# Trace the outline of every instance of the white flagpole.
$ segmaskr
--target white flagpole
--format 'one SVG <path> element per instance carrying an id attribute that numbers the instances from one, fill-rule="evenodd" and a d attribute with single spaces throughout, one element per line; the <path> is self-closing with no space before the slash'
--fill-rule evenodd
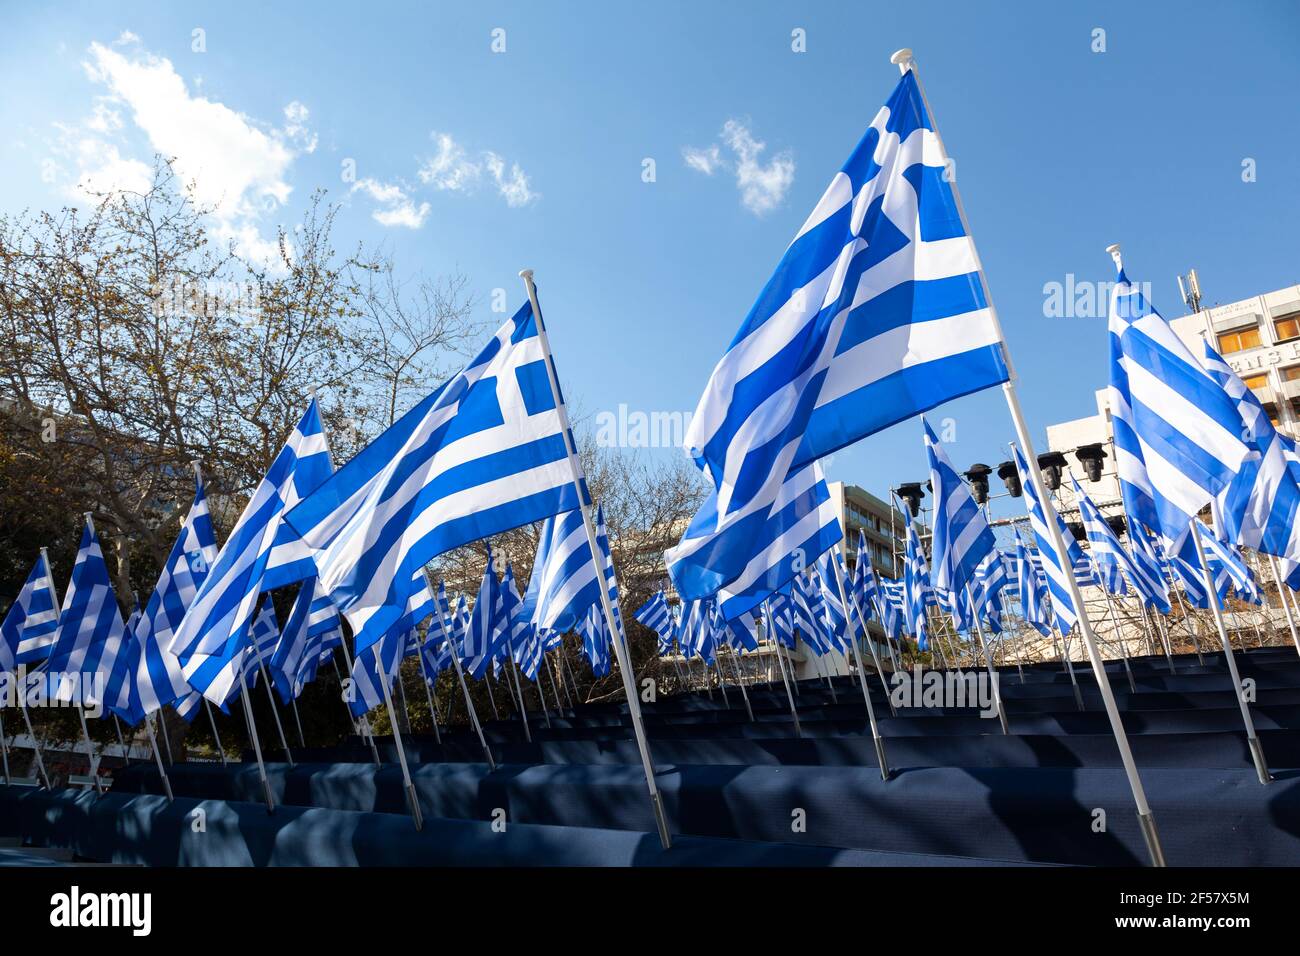
<path id="1" fill-rule="evenodd" d="M 477 713 L 468 689 L 460 659 L 459 651 L 447 630 L 440 606 L 435 608 L 433 617 L 437 621 L 441 639 L 446 641 L 455 671 L 466 703 L 471 725 L 478 737 L 490 769 L 495 771 L 496 765 L 492 752 L 486 741 Z M 422 572 L 430 592 L 435 594 L 427 568 L 423 568 Z"/>
<path id="2" fill-rule="evenodd" d="M 387 676 L 384 672 L 383 663 L 379 655 L 375 654 L 375 674 L 384 696 L 384 700 L 392 728 L 393 736 L 414 825 L 417 831 L 422 830 L 422 815 L 418 800 L 418 796 L 410 774 L 404 747 L 393 704 Z M 404 645 L 398 649 L 397 669 L 400 676 L 401 653 L 404 649 Z"/>
<path id="3" fill-rule="evenodd" d="M 26 687 L 19 686 L 20 706 L 27 731 L 33 743 L 34 758 L 37 768 L 46 790 L 52 790 L 48 774 L 43 761 L 40 746 L 40 742 L 34 731 L 26 704 Z M 47 575 L 49 573 L 48 562 L 46 562 Z M 52 575 L 50 575 L 51 587 L 53 584 Z"/>
<path id="4" fill-rule="evenodd" d="M 216 724 L 215 718 L 208 700 L 204 698 L 203 703 L 209 717 L 214 736 L 215 746 L 221 761 L 223 767 L 227 766 L 227 759 Z"/>
<path id="5" fill-rule="evenodd" d="M 1286 585 L 1282 578 L 1277 557 L 1270 554 L 1269 558 L 1274 578 L 1278 588 L 1279 597 L 1283 607 L 1290 634 L 1299 655 L 1300 653 L 1300 635 L 1297 631 L 1297 627 L 1285 591 Z"/>
<path id="6" fill-rule="evenodd" d="M 431 688 L 431 684 L 437 675 L 430 675 L 422 647 L 417 655 L 419 659 L 426 692 L 427 701 L 430 708 L 432 724 L 436 743 L 440 745 L 442 743 L 437 714 Z M 440 614 L 440 609 L 435 608 L 435 614 Z M 426 633 L 426 644 L 429 639 Z"/>
<path id="7" fill-rule="evenodd" d="M 871 638 L 865 617 L 857 593 L 848 588 L 845 581 L 841 580 L 840 585 L 842 593 L 847 592 L 847 599 L 852 605 L 851 611 L 856 615 L 863 640 L 867 645 L 873 659 L 886 701 L 890 709 L 891 716 L 896 716 L 896 711 L 891 700 L 889 686 L 884 677 L 883 667 L 874 642 Z M 855 658 L 858 663 L 858 668 L 861 673 L 861 665 L 860 654 L 855 641 L 854 650 Z M 865 556 L 860 555 L 858 560 L 863 560 Z"/>
<path id="8" fill-rule="evenodd" d="M 830 563 L 833 565 L 842 603 L 844 607 L 857 670 L 858 679 L 866 707 L 882 779 L 888 781 L 891 776 L 882 738 L 879 731 L 861 660 L 856 630 L 852 627 L 856 600 L 851 607 L 844 579 L 844 570 L 837 554 L 832 553 Z M 893 706 L 886 688 L 886 699 L 893 713 Z"/>
<path id="9" fill-rule="evenodd" d="M 147 714 L 144 721 L 150 739 L 157 767 L 166 796 L 169 802 L 174 802 L 174 797 L 169 778 L 164 767 L 153 730 Z"/>
<path id="10" fill-rule="evenodd" d="M 551 351 L 536 293 L 532 270 L 522 270 L 520 275 L 525 284 L 543 353 L 552 396 L 560 422 L 581 514 L 598 582 L 601 605 L 620 670 L 654 816 L 663 848 L 670 849 L 672 842 L 667 818 L 655 778 L 655 771 L 643 725 L 639 698 L 635 687 L 628 648 L 624 647 L 610 601 L 603 563 L 589 503 L 584 500 L 585 481 L 571 432 L 566 409 L 561 397 Z"/>
<path id="11" fill-rule="evenodd" d="M 1016 376 L 979 257 L 972 239 L 971 248 L 992 322 L 997 330 L 1009 376 L 1003 390 L 1020 444 L 1026 456 L 1032 480 L 1044 509 L 1053 508 L 1046 522 L 1051 540 L 1063 568 L 1072 599 L 1079 612 L 1079 625 L 1132 793 L 1141 827 L 1153 866 L 1165 866 L 1165 861 L 1156 826 L 1110 686 L 1066 548 L 1060 534 L 1051 500 L 1046 494 L 1036 455 L 1014 386 Z M 919 93 L 930 117 L 936 139 L 942 141 L 910 49 L 901 49 L 891 56 L 891 62 L 899 66 L 900 73 L 913 72 Z M 971 234 L 957 183 L 950 184 L 965 235 L 969 238 Z"/>
<path id="12" fill-rule="evenodd" d="M 771 614 L 770 607 L 765 601 L 764 606 L 767 619 L 768 639 L 773 645 L 776 651 L 778 665 L 791 712 L 796 737 L 801 739 L 803 735 L 789 680 L 787 674 L 784 657 L 781 652 L 781 646 L 774 633 L 771 623 Z"/>
<path id="13" fill-rule="evenodd" d="M 241 687 L 240 695 L 259 772 L 269 813 L 274 813 L 275 803 L 266 770 L 258 734 L 249 698 L 248 687 L 241 661 L 238 670 Z"/>
<path id="14" fill-rule="evenodd" d="M 992 659 L 979 618 L 979 613 L 972 596 L 969 583 L 965 587 L 967 598 L 970 604 L 971 613 L 984 656 L 988 675 L 990 679 L 992 692 L 1004 735 L 1010 735 L 1008 719 L 1000 692 L 999 679 L 995 672 Z"/>
<path id="15" fill-rule="evenodd" d="M 1136 693 L 1134 678 L 1129 663 L 1129 657 L 1120 621 L 1110 591 L 1103 585 L 1102 590 L 1106 597 L 1113 628 L 1118 636 L 1123 663 L 1131 693 Z"/>
<path id="16" fill-rule="evenodd" d="M 1260 783 L 1267 784 L 1273 779 L 1269 771 L 1260 742 L 1257 737 L 1249 707 L 1245 699 L 1242 684 L 1226 629 L 1218 593 L 1199 536 L 1199 531 L 1194 525 L 1200 519 L 1192 517 L 1193 524 L 1188 532 L 1193 537 L 1202 571 L 1203 579 L 1209 592 L 1208 598 L 1219 635 L 1233 685 L 1233 690 L 1242 715 L 1252 756 Z"/>
<path id="17" fill-rule="evenodd" d="M 251 649 L 256 656 L 259 670 L 267 693 L 268 701 L 286 757 L 286 761 L 291 769 L 295 766 L 292 757 L 271 686 L 271 682 L 260 651 L 255 639 L 252 644 Z"/>

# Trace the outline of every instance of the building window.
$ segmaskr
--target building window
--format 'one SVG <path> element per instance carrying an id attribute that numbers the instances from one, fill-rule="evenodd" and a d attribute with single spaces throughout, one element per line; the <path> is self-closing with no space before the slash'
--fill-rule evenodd
<path id="1" fill-rule="evenodd" d="M 1218 346 L 1221 354 L 1226 354 L 1257 347 L 1261 344 L 1260 336 L 1258 328 L 1252 328 L 1218 335 Z"/>
<path id="2" fill-rule="evenodd" d="M 1284 381 L 1296 381 L 1300 380 L 1300 365 L 1282 368 L 1280 371 L 1281 376 Z"/>
<path id="3" fill-rule="evenodd" d="M 1275 339 L 1279 342 L 1300 338 L 1300 313 L 1289 313 L 1274 320 Z"/>
<path id="4" fill-rule="evenodd" d="M 1272 403 L 1265 403 L 1263 407 L 1271 422 L 1275 427 L 1279 425 L 1279 411 L 1277 406 Z"/>
<path id="5" fill-rule="evenodd" d="M 1268 387 L 1268 378 L 1267 373 L 1264 373 L 1247 377 L 1243 379 L 1244 383 L 1248 388 L 1255 389 L 1264 388 Z"/>

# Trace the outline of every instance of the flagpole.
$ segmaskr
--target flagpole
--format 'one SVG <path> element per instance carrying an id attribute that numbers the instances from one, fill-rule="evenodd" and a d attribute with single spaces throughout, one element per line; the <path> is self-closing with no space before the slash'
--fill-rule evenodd
<path id="1" fill-rule="evenodd" d="M 252 649 L 257 658 L 258 667 L 261 674 L 267 695 L 269 704 L 285 753 L 286 760 L 291 770 L 295 766 L 276 704 L 274 694 L 271 688 L 271 682 L 262 658 L 261 652 L 255 639 L 252 645 Z"/>
<path id="2" fill-rule="evenodd" d="M 431 676 L 429 672 L 422 648 L 416 653 L 419 659 L 426 692 L 427 701 L 430 708 L 432 725 L 436 743 L 441 745 L 442 743 L 435 703 L 433 697 L 431 687 L 436 675 Z M 436 608 L 434 614 L 440 614 L 440 609 Z M 426 644 L 429 639 L 426 632 Z"/>
<path id="3" fill-rule="evenodd" d="M 1297 632 L 1296 624 L 1284 590 L 1285 584 L 1282 578 L 1277 557 L 1270 553 L 1269 558 L 1274 578 L 1278 588 L 1280 601 L 1283 607 L 1289 631 L 1298 654 L 1300 654 L 1300 636 Z"/>
<path id="4" fill-rule="evenodd" d="M 203 698 L 203 703 L 209 717 L 214 736 L 215 746 L 223 767 L 227 766 L 227 760 L 210 703 L 206 698 Z"/>
<path id="5" fill-rule="evenodd" d="M 1136 693 L 1134 678 L 1129 663 L 1129 657 L 1117 612 L 1111 595 L 1104 585 L 1102 589 L 1106 597 L 1112 623 L 1118 637 L 1124 666 L 1131 693 Z"/>
<path id="6" fill-rule="evenodd" d="M 772 625 L 772 618 L 770 605 L 766 600 L 763 604 L 767 638 L 773 645 L 776 651 L 777 660 L 788 701 L 794 726 L 796 737 L 801 739 L 803 735 L 789 680 L 787 676 L 784 659 L 781 653 L 781 646 L 775 635 L 775 630 Z"/>
<path id="7" fill-rule="evenodd" d="M 834 566 L 835 574 L 850 631 L 850 641 L 852 645 L 858 673 L 858 679 L 866 707 L 882 779 L 888 781 L 890 777 L 890 771 L 869 692 L 857 644 L 857 635 L 852 626 L 853 611 L 857 607 L 855 598 L 853 607 L 850 607 L 848 594 L 845 586 L 843 566 L 836 553 L 832 553 L 830 564 Z M 886 690 L 886 699 L 893 713 L 893 705 Z M 861 624 L 860 609 L 857 617 Z"/>
<path id="8" fill-rule="evenodd" d="M 345 706 L 349 720 L 352 724 L 355 732 L 370 744 L 374 761 L 376 766 L 381 765 L 381 759 L 373 735 L 370 730 L 368 719 L 363 715 L 358 719 L 353 717 L 351 708 L 345 694 L 341 699 Z M 353 659 L 347 648 L 346 639 L 340 634 L 340 646 L 344 656 L 348 674 L 350 679 L 354 668 Z M 344 677 L 339 671 L 336 658 L 331 655 L 331 659 L 336 671 L 341 689 L 344 682 Z"/>
<path id="9" fill-rule="evenodd" d="M 45 767 L 41 752 L 39 739 L 35 733 L 26 704 L 27 691 L 25 687 L 19 687 L 19 694 L 20 707 L 28 733 L 32 740 L 35 761 L 46 790 L 52 789 L 47 771 Z M 48 562 L 46 562 L 46 570 L 52 588 L 53 584 L 52 576 L 49 572 Z"/>
<path id="10" fill-rule="evenodd" d="M 525 732 L 526 742 L 532 743 L 531 733 L 522 688 L 520 684 L 517 665 L 513 659 L 513 652 L 511 648 L 507 656 L 507 665 L 513 678 L 519 701 L 519 712 Z"/>
<path id="11" fill-rule="evenodd" d="M 1248 742 L 1260 783 L 1267 784 L 1273 779 L 1269 771 L 1260 742 L 1257 737 L 1249 707 L 1245 699 L 1242 684 L 1224 622 L 1218 591 L 1213 580 L 1199 535 L 1199 529 L 1195 526 L 1200 520 L 1194 516 L 1188 531 L 1193 537 L 1206 586 L 1210 593 L 1208 598 L 1223 648 L 1234 690 L 1247 734 Z"/>
<path id="12" fill-rule="evenodd" d="M 495 771 L 496 764 L 491 750 L 487 743 L 474 705 L 468 689 L 460 659 L 460 652 L 446 628 L 446 623 L 442 614 L 441 602 L 437 601 L 433 617 L 438 623 L 440 634 L 448 646 L 450 655 L 467 707 L 470 723 L 478 737 L 490 769 Z M 427 568 L 421 568 L 427 585 L 431 593 L 438 593 L 432 590 L 432 584 Z"/>
<path id="13" fill-rule="evenodd" d="M 852 607 L 857 616 L 863 639 L 871 653 L 884 694 L 892 717 L 897 715 L 891 699 L 889 686 L 884 677 L 883 667 L 874 643 L 870 635 L 866 619 L 857 593 L 850 590 L 848 598 L 852 603 Z M 860 654 L 855 641 L 854 652 L 859 662 L 859 670 L 861 670 Z"/>
<path id="14" fill-rule="evenodd" d="M 984 656 L 993 695 L 999 718 L 1004 735 L 1010 735 L 1008 719 L 1001 695 L 998 677 L 995 673 L 993 663 L 979 618 L 969 583 L 965 587 L 967 598 L 971 606 L 972 617 Z"/>
<path id="15" fill-rule="evenodd" d="M 257 730 L 249 697 L 248 687 L 241 661 L 238 671 L 241 688 L 240 696 L 259 772 L 269 813 L 274 813 L 275 803 L 266 770 L 259 737 Z"/>
<path id="16" fill-rule="evenodd" d="M 152 726 L 149 719 L 149 715 L 146 714 L 144 722 L 151 744 L 156 764 L 165 793 L 169 803 L 175 801 L 170 781 L 163 764 Z"/>
<path id="17" fill-rule="evenodd" d="M 1142 830 L 1153 866 L 1165 866 L 1165 861 L 1154 818 L 1147 800 L 1092 630 L 1057 521 L 1054 506 L 1043 491 L 1045 487 L 1014 385 L 1016 375 L 977 250 L 972 240 L 970 246 L 992 323 L 997 331 L 1009 377 L 1002 385 L 1016 432 L 1027 458 L 1031 478 L 1045 509 L 1052 506 L 1053 513 L 1046 522 L 1051 540 L 1063 568 L 1071 597 L 1079 611 L 1080 628 L 1133 796 Z M 902 74 L 912 71 L 922 100 L 929 115 L 936 140 L 942 141 L 910 49 L 901 49 L 891 56 L 891 62 L 898 66 Z M 949 183 L 965 235 L 972 236 L 956 180 Z"/>
<path id="18" fill-rule="evenodd" d="M 655 771 L 642 721 L 639 698 L 633 680 L 629 649 L 624 647 L 609 597 L 604 568 L 589 504 L 585 499 L 585 482 L 559 387 L 548 338 L 537 298 L 532 269 L 519 272 L 526 288 L 542 349 L 553 401 L 559 418 L 579 506 L 599 586 L 600 600 L 619 666 L 654 816 L 663 848 L 670 849 L 672 844 L 667 817 L 655 779 Z"/>

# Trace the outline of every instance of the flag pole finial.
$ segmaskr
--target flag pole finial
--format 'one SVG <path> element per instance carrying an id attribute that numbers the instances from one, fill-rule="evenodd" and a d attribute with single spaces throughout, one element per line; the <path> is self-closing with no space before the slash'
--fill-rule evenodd
<path id="1" fill-rule="evenodd" d="M 518 276 L 526 280 L 533 277 L 533 269 L 524 269 L 519 271 Z"/>
<path id="2" fill-rule="evenodd" d="M 911 48 L 902 48 L 891 55 L 890 62 L 900 67 L 900 73 L 904 74 L 911 68 L 914 57 L 913 52 Z"/>
<path id="3" fill-rule="evenodd" d="M 1122 261 L 1120 244 L 1116 243 L 1106 247 L 1106 251 L 1112 258 L 1118 268 L 1122 268 Z"/>

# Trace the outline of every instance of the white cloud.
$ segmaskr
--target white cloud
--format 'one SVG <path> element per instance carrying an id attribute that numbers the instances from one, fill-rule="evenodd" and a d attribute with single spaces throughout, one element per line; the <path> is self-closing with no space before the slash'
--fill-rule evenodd
<path id="1" fill-rule="evenodd" d="M 488 179 L 509 207 L 516 208 L 528 205 L 541 197 L 531 187 L 529 178 L 518 163 L 510 163 L 507 170 L 507 161 L 497 153 L 487 149 L 473 156 L 449 134 L 435 132 L 431 134 L 436 146 L 436 152 L 422 163 L 416 174 L 421 182 L 438 190 L 469 194 L 475 191 L 483 180 Z"/>
<path id="2" fill-rule="evenodd" d="M 371 213 L 373 218 L 382 225 L 389 227 L 398 226 L 418 230 L 424 223 L 431 209 L 429 202 L 422 202 L 417 207 L 406 191 L 400 185 L 383 183 L 369 177 L 356 182 L 352 188 L 353 192 L 361 192 L 367 195 L 380 206 Z"/>
<path id="3" fill-rule="evenodd" d="M 720 151 L 716 144 L 704 149 L 699 149 L 691 147 L 683 147 L 683 156 L 686 163 L 689 167 L 707 175 L 711 176 L 721 163 Z"/>
<path id="4" fill-rule="evenodd" d="M 734 172 L 743 207 L 756 215 L 764 215 L 780 205 L 794 180 L 795 164 L 790 153 L 786 151 L 776 154 L 765 165 L 761 159 L 767 144 L 754 138 L 746 123 L 731 118 L 724 125 L 720 135 L 721 145 L 726 147 L 731 155 L 725 159 L 717 142 L 704 149 L 683 147 L 683 158 L 688 167 L 710 176 L 719 168 Z"/>
<path id="5" fill-rule="evenodd" d="M 159 154 L 172 160 L 178 178 L 198 205 L 211 209 L 214 236 L 233 242 L 242 253 L 260 258 L 276 251 L 276 243 L 261 236 L 265 218 L 286 203 L 291 195 L 290 174 L 295 158 L 316 148 L 316 136 L 308 125 L 309 110 L 296 100 L 285 107 L 283 129 L 258 121 L 218 101 L 193 93 L 170 61 L 141 49 L 139 38 L 126 31 L 111 44 L 91 43 L 82 66 L 88 79 L 98 88 L 90 116 L 77 125 L 56 125 L 62 136 L 52 150 L 77 170 L 63 188 L 80 199 L 96 193 L 147 188 L 152 172 L 152 154 Z"/>

